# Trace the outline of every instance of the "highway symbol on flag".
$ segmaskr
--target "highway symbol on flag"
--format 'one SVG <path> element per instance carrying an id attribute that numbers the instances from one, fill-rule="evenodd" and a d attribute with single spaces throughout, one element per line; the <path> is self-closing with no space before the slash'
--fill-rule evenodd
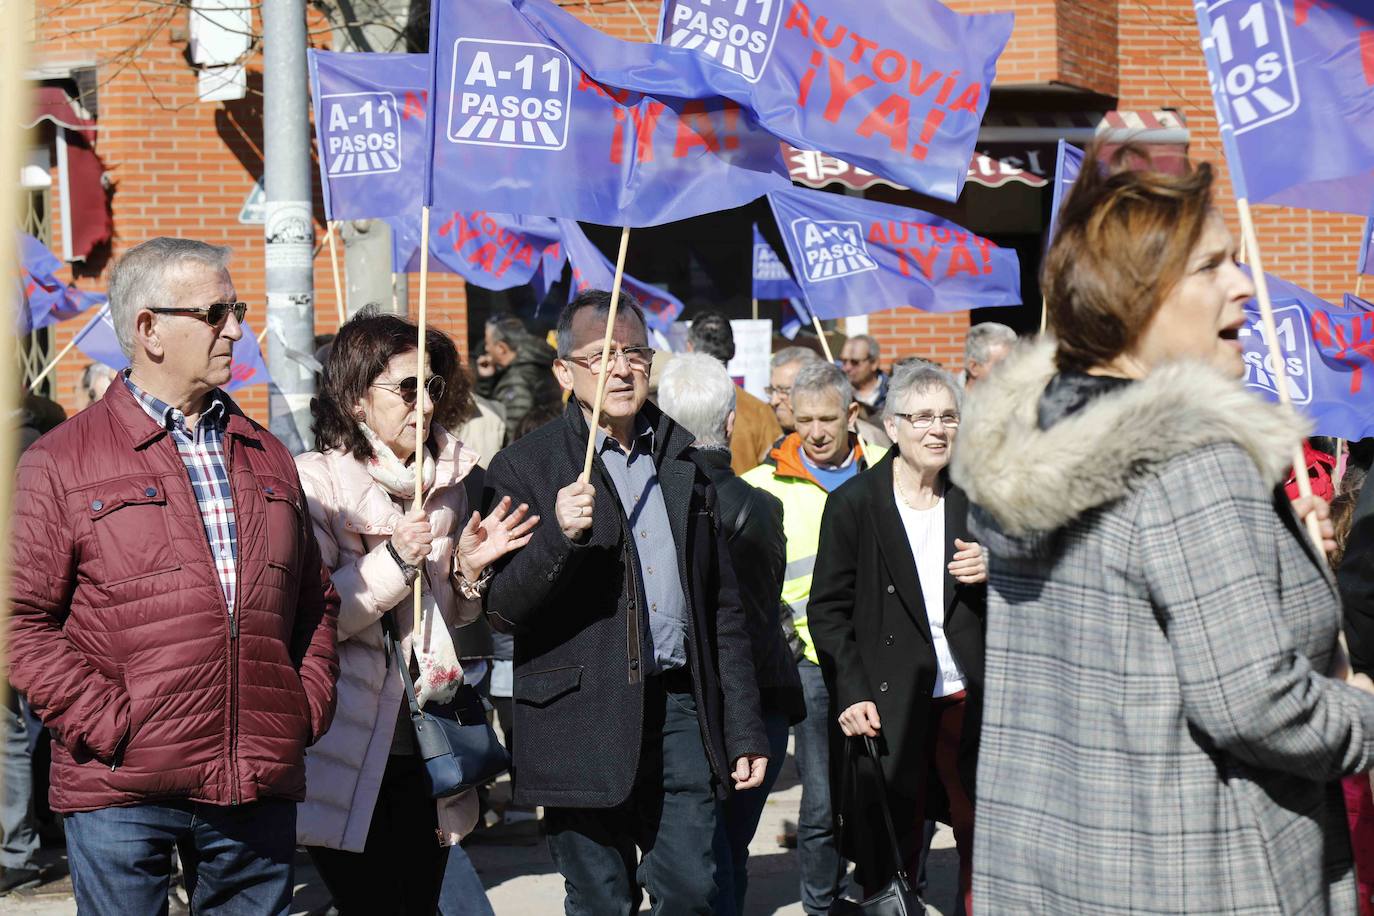
<path id="1" fill-rule="evenodd" d="M 791 223 L 791 230 L 798 247 L 803 255 L 806 278 L 810 283 L 835 279 L 877 269 L 877 262 L 869 255 L 861 224 L 856 221 L 817 220 L 809 218 L 798 218 Z"/>
<path id="2" fill-rule="evenodd" d="M 460 38 L 454 44 L 447 137 L 450 142 L 535 149 L 561 150 L 567 145 L 572 83 L 572 63 L 562 51 L 549 45 L 523 42 Z"/>
<path id="3" fill-rule="evenodd" d="M 1266 343 L 1263 324 L 1259 316 L 1255 314 L 1237 333 L 1244 347 L 1245 385 L 1277 395 L 1278 365 L 1274 362 L 1276 355 L 1284 361 L 1291 400 L 1295 405 L 1307 405 L 1313 398 L 1312 370 L 1312 339 L 1303 308 L 1291 299 L 1286 300 L 1292 304 L 1282 305 L 1283 299 L 1276 299 L 1273 308 L 1278 337 L 1278 347 Z"/>
<path id="4" fill-rule="evenodd" d="M 1220 79 L 1230 104 L 1234 131 L 1238 135 L 1292 115 L 1299 109 L 1301 101 L 1286 21 L 1280 0 L 1217 0 L 1209 5 L 1212 27 L 1210 40 L 1215 46 L 1221 69 Z"/>
<path id="5" fill-rule="evenodd" d="M 751 82 L 758 82 L 769 60 L 781 18 L 782 0 L 670 0 L 663 19 L 663 41 L 671 46 L 700 51 Z"/>
<path id="6" fill-rule="evenodd" d="M 765 242 L 754 245 L 754 262 L 753 277 L 760 280 L 789 280 L 790 276 L 785 266 L 769 244 Z"/>
<path id="7" fill-rule="evenodd" d="M 389 92 L 359 92 L 321 96 L 325 121 L 324 129 L 326 174 L 330 179 L 400 171 L 402 157 L 398 109 L 395 96 Z"/>

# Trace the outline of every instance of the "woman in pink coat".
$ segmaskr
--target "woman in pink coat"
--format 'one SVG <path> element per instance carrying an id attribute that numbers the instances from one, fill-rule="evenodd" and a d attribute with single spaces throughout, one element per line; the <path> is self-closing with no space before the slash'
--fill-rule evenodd
<path id="1" fill-rule="evenodd" d="M 488 565 L 525 544 L 538 519 L 504 501 L 485 520 L 469 509 L 463 481 L 479 458 L 431 418 L 445 402 L 445 390 L 465 383 L 454 344 L 439 331 L 427 331 L 428 367 L 423 379 L 416 378 L 416 325 L 393 315 L 361 315 L 348 322 L 335 338 L 312 409 L 317 451 L 296 458 L 321 551 L 340 596 L 338 709 L 331 728 L 307 754 L 307 797 L 299 811 L 297 832 L 342 914 L 433 914 L 449 848 L 474 826 L 478 808 L 472 792 L 434 802 L 428 795 L 400 678 L 384 647 L 382 617 L 391 612 L 422 703 L 449 701 L 466 677 L 455 651 L 452 630 L 479 616 Z M 414 452 L 416 410 L 422 410 L 427 433 L 423 474 L 423 510 L 411 511 L 415 485 Z M 423 612 L 420 636 L 413 633 L 412 584 L 422 582 Z M 466 672 L 470 683 L 480 679 L 482 672 Z"/>

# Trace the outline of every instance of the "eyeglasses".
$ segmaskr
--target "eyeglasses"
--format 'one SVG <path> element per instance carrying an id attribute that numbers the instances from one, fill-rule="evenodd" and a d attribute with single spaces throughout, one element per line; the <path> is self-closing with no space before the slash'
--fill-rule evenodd
<path id="1" fill-rule="evenodd" d="M 764 388 L 764 393 L 770 397 L 776 396 L 785 398 L 790 397 L 791 387 L 773 386 L 769 385 Z"/>
<path id="2" fill-rule="evenodd" d="M 611 352 L 610 361 L 612 367 L 622 356 L 631 371 L 647 372 L 651 365 L 656 351 L 649 347 L 631 347 L 625 348 L 617 347 Z M 599 375 L 603 369 L 601 351 L 587 356 L 572 356 L 562 357 L 567 361 L 576 363 L 583 366 L 593 374 Z"/>
<path id="3" fill-rule="evenodd" d="M 872 357 L 866 357 L 862 358 L 842 358 L 839 360 L 842 365 L 857 365 L 871 361 Z"/>
<path id="4" fill-rule="evenodd" d="M 407 406 L 415 404 L 418 394 L 418 381 L 416 376 L 410 376 L 399 381 L 394 384 L 383 384 L 375 383 L 369 387 L 381 388 L 397 394 Z M 442 398 L 446 385 L 444 378 L 438 374 L 428 378 L 425 384 L 425 389 L 431 401 L 437 404 Z"/>
<path id="5" fill-rule="evenodd" d="M 960 416 L 956 413 L 946 413 L 938 415 L 927 413 L 912 414 L 902 413 L 897 413 L 893 415 L 909 422 L 913 429 L 922 430 L 931 428 L 937 419 L 944 428 L 957 428 L 960 422 Z"/>
<path id="6" fill-rule="evenodd" d="M 241 324 L 244 320 L 249 306 L 244 302 L 217 302 L 205 307 L 151 307 L 147 310 L 155 314 L 184 314 L 197 316 L 204 322 L 213 327 L 218 327 L 225 322 L 228 314 L 233 313 L 237 322 Z"/>

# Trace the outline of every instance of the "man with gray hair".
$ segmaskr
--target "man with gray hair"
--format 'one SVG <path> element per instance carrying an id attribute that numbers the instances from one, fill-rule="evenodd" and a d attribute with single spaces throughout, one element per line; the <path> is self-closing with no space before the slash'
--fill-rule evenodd
<path id="1" fill-rule="evenodd" d="M 702 353 L 678 354 L 664 371 L 659 388 L 659 407 L 695 435 L 696 460 L 706 471 L 717 492 L 717 513 L 735 570 L 748 633 L 769 746 L 769 761 L 762 786 L 733 793 L 722 805 L 715 836 L 716 916 L 742 916 L 747 885 L 748 850 L 769 793 L 784 763 L 789 726 L 804 719 L 806 711 L 798 672 L 780 626 L 779 601 L 786 564 L 782 504 L 776 497 L 744 482 L 732 470 L 728 444 L 735 419 L 736 387 L 719 361 Z"/>
<path id="2" fill-rule="evenodd" d="M 768 461 L 742 477 L 745 481 L 774 495 L 783 503 L 786 546 L 786 573 L 781 594 L 796 640 L 797 663 L 805 697 L 806 719 L 794 728 L 796 760 L 803 787 L 798 823 L 798 846 L 801 874 L 801 902 L 807 914 L 825 914 L 843 890 L 844 863 L 837 850 L 830 790 L 829 747 L 838 727 L 831 715 L 829 697 L 816 648 L 809 631 L 807 610 L 819 541 L 821 521 L 829 494 L 883 456 L 880 448 L 869 442 L 875 453 L 868 456 L 853 429 L 858 410 L 847 375 L 831 363 L 815 360 L 800 366 L 791 382 L 788 401 L 795 428 L 772 452 Z"/>
<path id="3" fill-rule="evenodd" d="M 131 365 L 97 402 L 31 447 L 20 460 L 13 510 L 10 645 L 11 679 L 53 734 L 50 806 L 63 814 L 77 909 L 93 914 L 166 912 L 172 847 L 179 847 L 193 911 L 283 913 L 291 903 L 296 807 L 305 790 L 304 750 L 329 728 L 335 705 L 337 598 L 320 555 L 292 456 L 267 430 L 247 418 L 220 387 L 230 380 L 232 344 L 242 336 L 247 303 L 239 302 L 227 267 L 229 249 L 184 239 L 156 238 L 127 251 L 112 270 L 108 289 L 114 330 Z"/>
<path id="4" fill-rule="evenodd" d="M 841 348 L 840 363 L 852 387 L 863 418 L 870 419 L 880 417 L 886 400 L 889 378 L 880 368 L 881 349 L 879 343 L 872 335 L 860 334 L 849 338 Z"/>
<path id="5" fill-rule="evenodd" d="M 963 379 L 965 388 L 971 388 L 1011 352 L 1018 339 L 1016 332 L 1006 325 L 994 322 L 984 322 L 970 328 L 966 336 Z"/>
<path id="6" fill-rule="evenodd" d="M 801 368 L 807 364 L 821 361 L 821 357 L 813 350 L 799 346 L 790 346 L 775 352 L 770 363 L 770 380 L 765 392 L 769 398 L 769 402 L 784 434 L 791 433 L 795 428 L 790 400 L 791 386 Z"/>

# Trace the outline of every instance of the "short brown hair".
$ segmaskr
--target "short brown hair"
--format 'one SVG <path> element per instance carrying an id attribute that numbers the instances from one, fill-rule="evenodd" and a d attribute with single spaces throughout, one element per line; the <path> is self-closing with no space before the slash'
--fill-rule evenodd
<path id="1" fill-rule="evenodd" d="M 1190 256 L 1212 211 L 1213 170 L 1206 162 L 1178 176 L 1153 170 L 1148 153 L 1133 144 L 1122 145 L 1101 168 L 1101 149 L 1096 143 L 1086 151 L 1083 168 L 1058 216 L 1056 233 L 1041 274 L 1049 327 L 1057 339 L 1056 364 L 1061 371 L 1083 371 L 1106 363 L 1132 349 L 1172 289 L 1183 279 Z"/>

